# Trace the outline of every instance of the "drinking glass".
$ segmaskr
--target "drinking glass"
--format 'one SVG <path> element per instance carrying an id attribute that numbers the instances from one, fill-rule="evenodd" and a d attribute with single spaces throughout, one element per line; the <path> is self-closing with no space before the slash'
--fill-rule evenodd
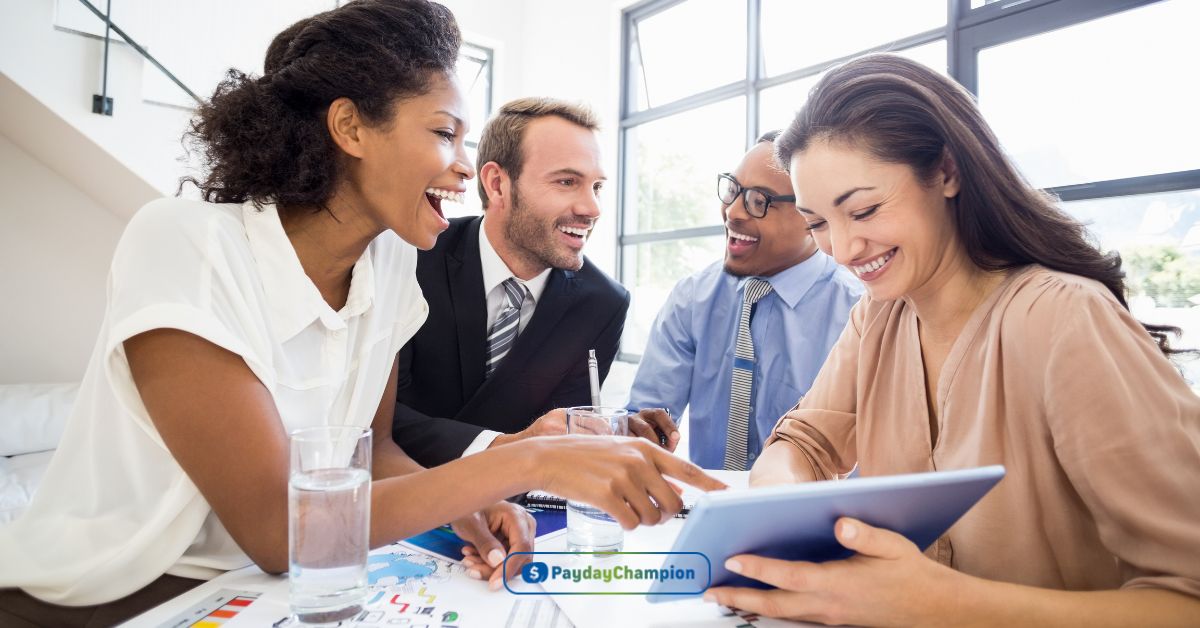
<path id="1" fill-rule="evenodd" d="M 367 593 L 367 564 L 369 541 L 372 431 L 361 427 L 325 426 L 298 430 L 290 433 L 289 518 L 289 598 L 291 611 L 302 624 L 331 624 L 353 617 L 362 611 Z"/>
<path id="2" fill-rule="evenodd" d="M 567 543 L 569 552 L 617 552 L 623 548 L 623 530 L 618 522 L 602 510 L 586 503 L 567 500 Z M 606 436 L 629 436 L 628 424 L 629 412 L 622 408 L 581 406 L 567 409 L 567 430 L 569 434 L 601 435 Z"/>

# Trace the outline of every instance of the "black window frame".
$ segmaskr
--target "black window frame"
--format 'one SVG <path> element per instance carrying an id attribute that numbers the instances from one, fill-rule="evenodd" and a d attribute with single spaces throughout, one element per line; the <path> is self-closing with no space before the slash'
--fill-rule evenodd
<path id="1" fill-rule="evenodd" d="M 632 234 L 626 220 L 637 174 L 631 171 L 628 134 L 637 126 L 735 97 L 745 97 L 747 150 L 761 131 L 759 127 L 759 95 L 764 89 L 817 75 L 831 66 L 870 52 L 901 50 L 945 39 L 948 74 L 977 96 L 979 50 L 1096 19 L 1162 1 L 1158 0 L 997 0 L 972 9 L 970 0 L 947 0 L 947 25 L 909 36 L 775 76 L 764 76 L 760 28 L 761 0 L 746 0 L 746 75 L 742 79 L 667 103 L 639 110 L 636 103 L 638 75 L 635 56 L 639 22 L 689 0 L 645 0 L 623 10 L 621 34 L 621 81 L 619 113 L 617 206 L 616 277 L 626 283 L 625 249 L 642 244 L 724 234 L 723 226 L 713 225 Z M 1194 169 L 1045 188 L 1065 202 L 1200 189 L 1200 169 Z M 622 348 L 617 359 L 636 363 L 641 357 Z"/>
<path id="2" fill-rule="evenodd" d="M 485 95 L 485 105 L 482 119 L 472 122 L 480 128 L 491 115 L 494 107 L 494 68 L 495 52 L 493 48 L 468 41 L 464 41 L 458 58 L 466 57 L 481 64 L 481 74 L 486 74 L 487 88 Z M 464 140 L 464 146 L 476 150 L 478 149 L 478 142 L 473 140 Z M 467 48 L 470 48 L 472 53 L 476 52 L 479 54 L 468 54 Z"/>

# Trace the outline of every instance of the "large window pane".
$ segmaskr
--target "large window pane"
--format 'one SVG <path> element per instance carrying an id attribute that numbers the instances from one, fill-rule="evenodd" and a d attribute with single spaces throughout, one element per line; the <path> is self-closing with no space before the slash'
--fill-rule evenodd
<path id="1" fill-rule="evenodd" d="M 657 242 L 623 247 L 624 282 L 631 292 L 631 304 L 622 339 L 622 352 L 639 354 L 643 353 L 654 320 L 674 285 L 681 279 L 723 259 L 725 244 L 724 235 Z"/>
<path id="2" fill-rule="evenodd" d="M 762 0 L 761 19 L 763 62 L 766 77 L 773 76 L 847 55 L 946 25 L 947 0 L 842 0 L 835 2 L 784 0 Z"/>
<path id="3" fill-rule="evenodd" d="M 468 44 L 464 44 L 460 53 L 456 69 L 459 82 L 466 93 L 470 116 L 470 129 L 466 140 L 477 144 L 490 111 L 491 88 L 489 66 L 491 62 L 491 55 L 488 50 Z"/>
<path id="4" fill-rule="evenodd" d="M 1200 98 L 1200 74 L 1195 66 L 1200 50 L 1194 31 L 1200 22 L 1200 1 L 1170 0 L 980 51 L 978 60 L 979 100 L 987 119 L 1011 155 L 1035 186 L 1047 187 L 1200 168 L 1200 116 L 1195 115 Z"/>
<path id="5" fill-rule="evenodd" d="M 631 64 L 634 77 L 637 109 L 659 106 L 702 91 L 744 79 L 746 72 L 746 18 L 744 2 L 732 2 L 728 0 L 689 0 L 636 23 L 632 39 Z"/>
<path id="6" fill-rule="evenodd" d="M 716 197 L 716 174 L 735 168 L 745 149 L 745 98 L 738 97 L 637 126 L 627 130 L 627 156 L 626 171 L 630 188 L 626 196 L 625 233 L 642 233 L 721 224 L 720 204 Z"/>
<path id="7" fill-rule="evenodd" d="M 759 97 L 759 133 L 775 129 L 783 129 L 790 124 L 799 110 L 807 100 L 809 92 L 825 74 L 825 72 L 763 90 Z"/>
<path id="8" fill-rule="evenodd" d="M 1122 255 L 1131 312 L 1142 322 L 1178 326 L 1185 332 L 1181 339 L 1172 339 L 1172 346 L 1200 349 L 1200 191 L 1192 191 L 1063 203 L 1064 209 L 1087 224 L 1103 250 L 1118 250 Z M 1200 360 L 1191 360 L 1183 363 L 1188 378 L 1193 387 L 1200 386 Z"/>
<path id="9" fill-rule="evenodd" d="M 818 74 L 763 90 L 760 94 L 759 108 L 760 112 L 760 133 L 768 130 L 784 128 L 791 122 L 797 112 L 807 100 L 808 93 L 825 73 Z M 946 62 L 947 58 L 946 43 L 944 39 L 906 49 L 895 51 L 895 53 L 926 65 L 944 75 L 947 74 Z"/>
<path id="10" fill-rule="evenodd" d="M 947 64 L 947 48 L 945 39 L 939 39 L 923 45 L 896 51 L 894 53 L 920 63 L 936 71 L 944 76 L 949 76 Z"/>

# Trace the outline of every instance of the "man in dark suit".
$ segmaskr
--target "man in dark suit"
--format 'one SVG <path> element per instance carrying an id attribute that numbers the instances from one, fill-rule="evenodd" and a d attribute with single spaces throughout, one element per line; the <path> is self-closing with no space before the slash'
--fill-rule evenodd
<path id="1" fill-rule="evenodd" d="M 582 248 L 600 214 L 598 195 L 605 181 L 593 113 L 580 106 L 544 98 L 525 98 L 506 104 L 486 126 L 479 147 L 479 188 L 485 216 L 454 219 L 432 250 L 419 253 L 417 276 L 430 309 L 427 322 L 399 354 L 398 400 L 393 431 L 396 442 L 419 463 L 429 467 L 522 437 L 565 433 L 565 406 L 590 405 L 588 349 L 596 349 L 603 380 L 617 351 L 630 298 L 628 291 L 583 257 Z"/>

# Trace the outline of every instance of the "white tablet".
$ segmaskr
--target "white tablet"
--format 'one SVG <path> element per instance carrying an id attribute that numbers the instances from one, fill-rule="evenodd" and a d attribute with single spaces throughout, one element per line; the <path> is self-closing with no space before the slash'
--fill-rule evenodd
<path id="1" fill-rule="evenodd" d="M 999 465 L 978 468 L 766 487 L 742 491 L 706 493 L 698 499 L 671 551 L 704 553 L 711 564 L 711 586 L 752 586 L 762 588 L 767 586 L 724 569 L 725 560 L 736 554 L 753 554 L 782 559 L 817 562 L 847 558 L 853 553 L 840 545 L 834 535 L 834 524 L 839 517 L 850 516 L 871 525 L 900 532 L 923 550 L 935 541 L 1005 475 L 1004 467 Z M 656 581 L 646 596 L 654 603 L 698 595 L 703 591 L 675 592 L 670 585 Z"/>

